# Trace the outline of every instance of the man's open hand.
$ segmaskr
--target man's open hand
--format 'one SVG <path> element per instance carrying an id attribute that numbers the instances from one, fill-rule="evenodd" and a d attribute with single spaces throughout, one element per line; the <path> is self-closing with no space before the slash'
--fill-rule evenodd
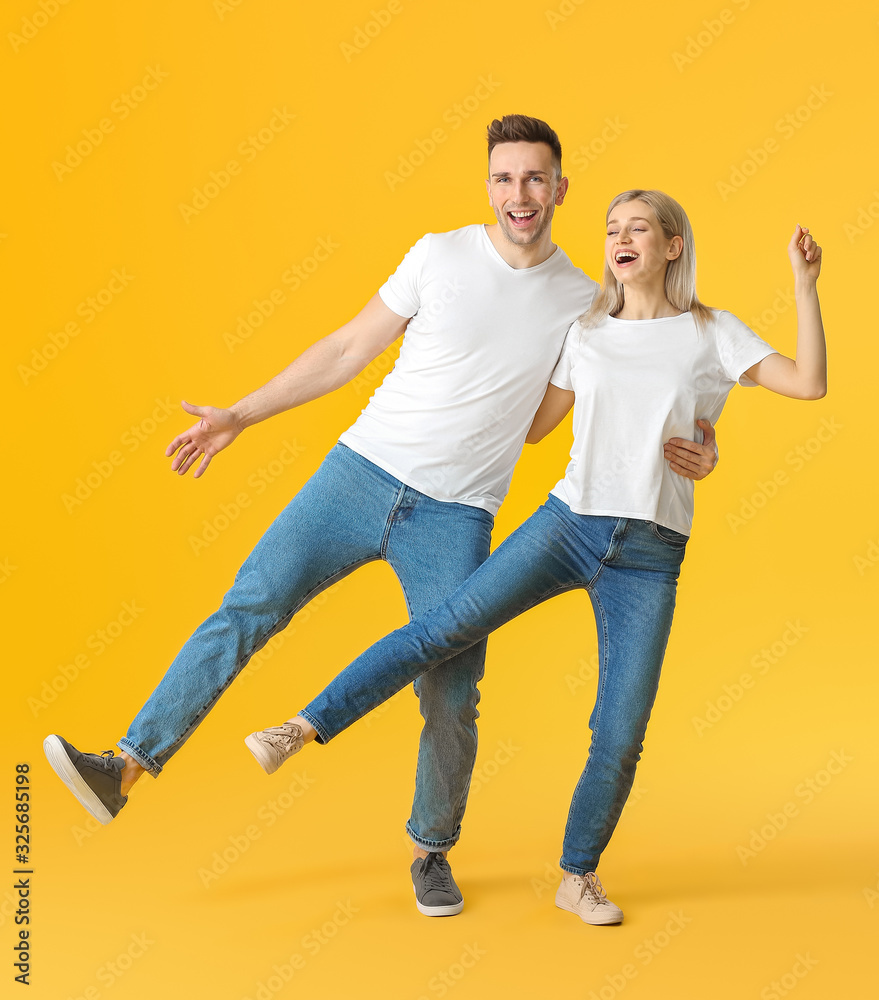
<path id="1" fill-rule="evenodd" d="M 664 456 L 675 473 L 694 480 L 701 480 L 713 471 L 718 461 L 718 454 L 713 426 L 708 420 L 701 419 L 696 422 L 703 432 L 703 443 L 680 438 L 671 438 L 664 446 Z"/>
<path id="2" fill-rule="evenodd" d="M 204 474 L 214 456 L 234 441 L 242 429 L 238 419 L 232 410 L 207 406 L 201 407 L 182 401 L 181 405 L 186 412 L 199 418 L 194 425 L 174 438 L 167 448 L 165 454 L 169 457 L 174 456 L 171 468 L 180 475 L 185 475 L 201 456 L 201 461 L 193 475 L 195 479 Z"/>

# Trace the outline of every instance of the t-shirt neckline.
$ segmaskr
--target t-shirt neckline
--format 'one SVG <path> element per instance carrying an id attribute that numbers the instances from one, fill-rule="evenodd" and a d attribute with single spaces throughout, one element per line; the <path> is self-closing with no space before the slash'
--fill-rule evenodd
<path id="1" fill-rule="evenodd" d="M 504 259 L 497 249 L 488 235 L 486 225 L 480 224 L 483 239 L 488 246 L 495 259 L 509 271 L 515 273 L 533 273 L 544 267 L 554 261 L 558 255 L 563 254 L 562 248 L 556 244 L 555 248 L 548 258 L 538 264 L 525 268 L 514 268 Z"/>

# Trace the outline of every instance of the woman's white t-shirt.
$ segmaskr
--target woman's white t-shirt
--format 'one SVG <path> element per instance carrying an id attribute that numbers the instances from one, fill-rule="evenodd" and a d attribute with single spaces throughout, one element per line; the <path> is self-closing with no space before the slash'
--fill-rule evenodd
<path id="1" fill-rule="evenodd" d="M 734 384 L 755 385 L 743 373 L 775 350 L 729 312 L 712 310 L 714 320 L 700 333 L 690 312 L 674 317 L 634 321 L 608 317 L 592 330 L 575 321 L 568 334 L 564 350 L 550 382 L 574 393 L 574 443 L 566 475 L 551 492 L 577 513 L 648 519 L 689 536 L 693 519 L 693 481 L 673 472 L 664 457 L 663 445 L 671 436 L 701 441 L 696 419 L 716 421 Z"/>

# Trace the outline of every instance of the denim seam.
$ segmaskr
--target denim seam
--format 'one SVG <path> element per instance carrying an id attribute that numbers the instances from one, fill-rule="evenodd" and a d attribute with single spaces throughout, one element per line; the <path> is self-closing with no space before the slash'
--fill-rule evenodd
<path id="1" fill-rule="evenodd" d="M 593 734 L 599 727 L 603 703 L 604 689 L 607 679 L 608 637 L 606 615 L 598 593 L 589 592 L 597 618 L 596 625 L 600 622 L 603 640 L 602 644 L 603 654 L 600 670 L 595 706 L 595 723 L 592 729 Z M 590 748 L 586 763 L 575 788 L 570 807 L 569 816 L 575 812 L 575 804 L 582 785 L 587 776 L 593 756 Z M 582 870 L 565 865 L 563 858 L 560 864 L 563 869 L 580 875 L 595 868 Z M 564 839 L 567 843 L 570 832 L 570 818 L 566 824 Z M 601 570 L 594 576 L 597 580 Z"/>

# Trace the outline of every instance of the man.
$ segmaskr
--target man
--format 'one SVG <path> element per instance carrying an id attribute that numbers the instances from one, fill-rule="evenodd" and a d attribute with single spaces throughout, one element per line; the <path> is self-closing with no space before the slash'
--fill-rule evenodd
<path id="1" fill-rule="evenodd" d="M 572 321 L 586 309 L 597 287 L 550 240 L 554 209 L 563 203 L 569 182 L 561 173 L 561 149 L 556 133 L 540 120 L 513 114 L 489 126 L 489 200 L 498 222 L 424 237 L 411 249 L 395 273 L 354 319 L 310 347 L 275 378 L 228 409 L 182 405 L 199 421 L 168 445 L 174 471 L 201 476 L 215 456 L 250 425 L 328 393 L 349 381 L 404 333 L 399 359 L 358 419 L 259 542 L 242 567 L 219 609 L 193 633 L 118 745 L 123 753 L 82 754 L 59 736 L 48 736 L 44 745 L 51 765 L 92 815 L 106 824 L 125 806 L 129 789 L 147 770 L 156 777 L 252 656 L 314 596 L 360 565 L 381 558 L 397 572 L 411 616 L 429 610 L 471 574 L 488 555 L 493 517 L 506 493 L 514 467 Z M 419 911 L 430 916 L 458 914 L 464 905 L 445 856 L 458 839 L 476 753 L 477 686 L 483 671 L 484 643 L 417 680 L 416 688 L 423 717 L 413 809 L 406 829 L 415 847 L 411 871 Z M 286 725 L 249 736 L 246 743 L 269 774 L 302 744 L 298 728 Z M 679 474 L 700 479 L 717 461 L 709 426 L 703 443 L 672 441 L 665 454 Z"/>

